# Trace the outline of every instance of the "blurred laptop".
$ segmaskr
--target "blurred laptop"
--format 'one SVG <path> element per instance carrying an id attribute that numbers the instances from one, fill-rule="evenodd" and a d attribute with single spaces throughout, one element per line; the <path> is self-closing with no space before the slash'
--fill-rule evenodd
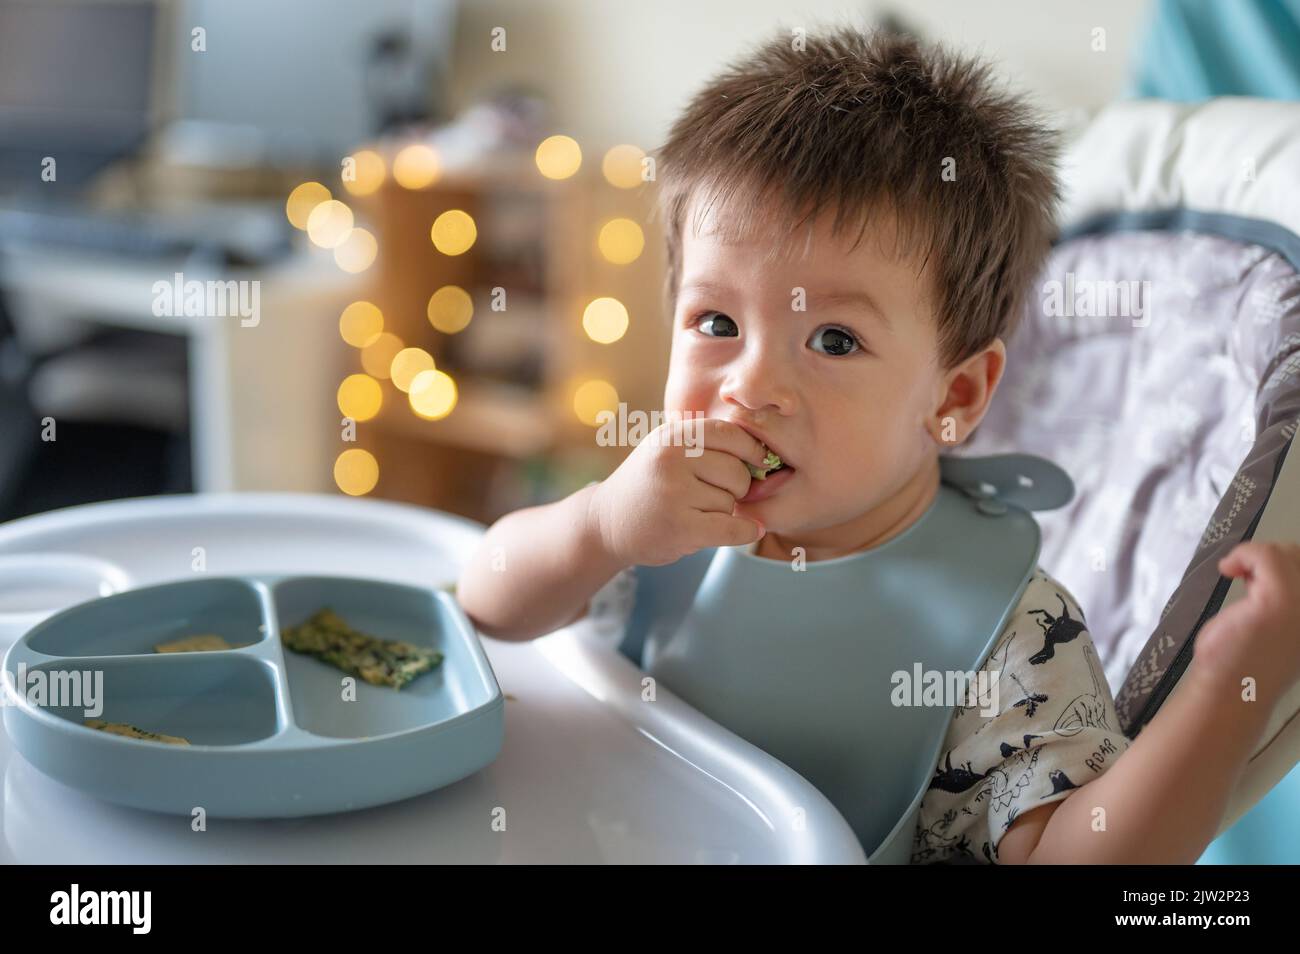
<path id="1" fill-rule="evenodd" d="M 439 105 L 451 48 L 456 0 L 0 0 L 0 265 L 21 260 L 29 276 L 40 260 L 77 263 L 81 256 L 122 257 L 124 266 L 160 269 L 161 260 L 199 258 L 217 268 L 264 265 L 292 249 L 282 194 L 259 201 L 190 202 L 181 207 L 148 201 L 163 189 L 147 175 L 137 176 L 140 205 L 109 210 L 91 201 L 97 178 L 117 162 L 150 158 L 145 171 L 171 164 L 255 181 L 259 171 L 319 169 L 319 176 L 337 175 L 342 156 L 393 124 L 441 120 Z M 180 337 L 122 328 L 86 314 L 87 337 L 52 345 L 30 331 L 34 318 L 6 311 L 5 289 L 0 281 L 0 472 L 0 519 L 90 500 L 190 490 L 186 344 Z M 37 422 L 58 419 L 59 441 L 38 440 Z M 41 177 L 46 156 L 56 160 L 54 181 Z"/>
<path id="2" fill-rule="evenodd" d="M 95 210 L 84 200 L 87 187 L 114 162 L 139 156 L 147 145 L 156 159 L 218 169 L 337 168 L 343 155 L 394 123 L 440 120 L 457 0 L 184 0 L 0 0 L 0 242 L 116 252 L 133 257 L 178 255 L 205 246 L 230 265 L 253 265 L 287 253 L 291 231 L 284 219 L 282 199 L 174 209 L 154 207 L 147 197 L 138 209 Z M 41 177 L 47 156 L 56 161 L 54 182 Z"/>

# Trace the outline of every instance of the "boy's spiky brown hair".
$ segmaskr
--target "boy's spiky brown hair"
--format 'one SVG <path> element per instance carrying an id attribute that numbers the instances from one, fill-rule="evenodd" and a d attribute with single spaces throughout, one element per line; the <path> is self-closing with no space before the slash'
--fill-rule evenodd
<path id="1" fill-rule="evenodd" d="M 1055 232 L 1057 138 L 1023 101 L 1001 90 L 992 80 L 989 65 L 904 36 L 839 27 L 821 35 L 807 34 L 801 50 L 790 32 L 781 32 L 723 71 L 692 99 L 657 153 L 659 192 L 656 217 L 662 217 L 668 248 L 667 299 L 674 312 L 681 279 L 682 227 L 694 199 L 693 229 L 714 202 L 727 208 L 717 225 L 726 241 L 753 235 L 756 228 L 792 237 L 823 209 L 834 208 L 834 235 L 853 222 L 859 225 L 857 244 L 874 217 L 887 212 L 897 225 L 898 252 L 915 256 L 932 277 L 941 364 L 946 371 L 1013 329 Z M 789 247 L 788 241 L 773 245 L 772 256 Z"/>

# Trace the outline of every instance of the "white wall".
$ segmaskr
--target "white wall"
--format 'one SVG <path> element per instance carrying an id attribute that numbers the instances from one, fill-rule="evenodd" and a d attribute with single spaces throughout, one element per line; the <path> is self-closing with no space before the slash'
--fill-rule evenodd
<path id="1" fill-rule="evenodd" d="M 905 3 L 755 0 L 466 0 L 462 7 L 452 88 L 453 106 L 461 106 L 498 85 L 519 81 L 541 89 L 554 103 L 553 131 L 568 133 L 595 151 L 623 141 L 651 149 L 661 141 L 677 111 L 708 77 L 778 26 L 814 28 L 817 24 L 868 23 L 885 11 L 895 12 L 926 35 L 993 58 L 1009 81 L 1033 94 L 1040 105 L 1050 109 L 1092 109 L 1121 95 L 1128 74 L 1130 57 L 1144 23 L 1149 0 L 1091 0 L 1086 4 L 1054 0 L 909 0 Z M 506 27 L 507 51 L 490 52 L 490 30 Z M 1093 51 L 1093 29 L 1105 28 L 1106 51 Z"/>

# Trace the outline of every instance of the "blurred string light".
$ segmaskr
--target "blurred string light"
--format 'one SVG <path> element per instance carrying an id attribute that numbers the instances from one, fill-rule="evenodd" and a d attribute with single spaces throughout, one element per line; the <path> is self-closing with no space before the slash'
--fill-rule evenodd
<path id="1" fill-rule="evenodd" d="M 643 184 L 642 168 L 645 152 L 636 146 L 623 144 L 615 146 L 607 151 L 602 162 L 602 173 L 609 184 L 619 189 L 631 189 Z"/>
<path id="2" fill-rule="evenodd" d="M 598 343 L 609 344 L 622 338 L 626 331 L 629 323 L 627 308 L 617 299 L 610 297 L 602 297 L 594 300 L 584 309 L 583 320 L 583 328 L 590 339 Z"/>
<path id="3" fill-rule="evenodd" d="M 409 392 L 414 378 L 422 372 L 434 370 L 435 364 L 433 357 L 423 349 L 412 347 L 399 351 L 394 357 L 390 366 L 390 374 L 393 385 L 403 392 Z"/>
<path id="4" fill-rule="evenodd" d="M 456 406 L 458 399 L 458 392 L 454 380 L 442 370 L 423 370 L 412 379 L 409 394 L 409 403 L 415 413 L 419 416 L 428 420 L 436 420 L 446 417 Z"/>
<path id="5" fill-rule="evenodd" d="M 427 317 L 435 329 L 446 334 L 454 334 L 464 329 L 472 319 L 474 308 L 471 296 L 463 288 L 453 285 L 440 287 L 430 298 L 427 307 Z"/>
<path id="6" fill-rule="evenodd" d="M 371 195 L 381 187 L 386 177 L 386 165 L 383 158 L 373 150 L 363 149 L 351 154 L 354 177 L 350 179 L 343 179 L 343 186 L 350 194 L 358 197 Z"/>
<path id="7" fill-rule="evenodd" d="M 377 256 L 377 243 L 372 233 L 363 228 L 357 227 L 350 230 L 345 237 L 334 249 L 334 258 L 337 265 L 346 272 L 354 274 L 364 271 L 372 265 Z"/>
<path id="8" fill-rule="evenodd" d="M 337 403 L 343 415 L 359 422 L 370 420 L 377 415 L 382 405 L 383 396 L 381 385 L 376 379 L 365 374 L 352 374 L 343 380 L 337 392 Z"/>
<path id="9" fill-rule="evenodd" d="M 454 256 L 462 254 L 472 248 L 477 236 L 477 229 L 473 218 L 463 210 L 453 209 L 442 213 L 435 220 L 431 229 L 431 238 L 435 247 L 444 254 Z"/>
<path id="10" fill-rule="evenodd" d="M 623 265 L 633 262 L 641 255 L 645 244 L 644 235 L 640 226 L 633 220 L 626 218 L 615 218 L 606 223 L 601 229 L 598 236 L 598 247 L 604 258 L 612 264 Z"/>
<path id="11" fill-rule="evenodd" d="M 377 257 L 377 241 L 367 229 L 354 227 L 353 211 L 344 203 L 331 197 L 330 191 L 318 182 L 306 182 L 293 189 L 286 203 L 286 214 L 292 225 L 306 231 L 310 240 L 316 245 L 333 251 L 336 264 L 348 273 L 359 273 L 370 267 Z M 381 165 L 383 160 L 376 154 L 370 153 Z M 370 151 L 364 150 L 352 158 L 361 156 Z M 358 170 L 364 168 L 363 163 L 358 162 Z M 363 173 L 358 171 L 358 183 Z M 357 183 L 344 183 L 350 187 Z"/>
<path id="12" fill-rule="evenodd" d="M 344 241 L 353 229 L 354 220 L 352 211 L 347 205 L 338 200 L 330 199 L 319 204 L 311 211 L 307 219 L 307 235 L 313 243 L 323 248 L 334 248 Z"/>
<path id="13" fill-rule="evenodd" d="M 540 143 L 535 152 L 535 162 L 542 175 L 552 180 L 561 180 L 571 177 L 580 169 L 582 159 L 581 150 L 577 142 L 570 137 L 562 135 L 553 135 Z"/>
<path id="14" fill-rule="evenodd" d="M 613 385 L 603 379 L 586 380 L 576 388 L 573 399 L 573 408 L 580 421 L 591 426 L 599 426 L 597 415 L 603 410 L 617 412 L 618 394 Z"/>
<path id="15" fill-rule="evenodd" d="M 437 152 L 430 146 L 423 144 L 412 144 L 400 149 L 393 162 L 393 175 L 396 182 L 406 189 L 415 190 L 424 189 L 431 185 L 439 178 L 441 171 L 441 163 Z"/>
<path id="16" fill-rule="evenodd" d="M 390 377 L 392 363 L 395 357 L 406 346 L 399 337 L 389 332 L 382 332 L 368 345 L 362 349 L 360 357 L 364 370 L 373 377 L 386 380 Z"/>
<path id="17" fill-rule="evenodd" d="M 299 185 L 291 192 L 286 202 L 286 214 L 289 221 L 296 229 L 307 230 L 309 216 L 316 207 L 332 198 L 330 191 L 319 182 L 309 181 Z"/>
<path id="18" fill-rule="evenodd" d="M 370 492 L 378 483 L 379 467 L 376 459 L 369 451 L 354 448 L 343 451 L 336 460 L 334 466 L 334 478 L 337 486 L 345 493 L 355 496 L 363 495 Z"/>
<path id="19" fill-rule="evenodd" d="M 349 375 L 338 388 L 339 410 L 356 421 L 370 420 L 378 414 L 384 400 L 380 379 L 391 379 L 395 387 L 407 393 L 411 411 L 425 420 L 439 420 L 452 413 L 458 401 L 458 388 L 451 376 L 436 368 L 432 355 L 420 348 L 407 348 L 398 336 L 384 330 L 383 313 L 369 301 L 349 304 L 340 319 L 340 333 L 347 344 L 360 348 L 364 374 Z M 333 249 L 339 266 L 349 271 L 362 271 L 374 262 L 378 246 L 369 231 L 354 227 L 351 210 L 319 183 L 303 183 L 290 195 L 285 212 L 296 227 L 306 229 L 313 243 Z M 427 315 L 435 330 L 450 334 L 464 329 L 473 317 L 473 299 L 462 287 L 450 285 L 439 288 L 428 301 Z M 597 240 L 602 257 L 614 264 L 629 264 L 643 254 L 645 239 L 641 227 L 631 219 L 616 218 L 603 225 Z M 424 189 L 440 176 L 440 162 L 433 148 L 416 143 L 401 150 L 393 162 L 393 180 L 406 189 Z M 629 323 L 627 308 L 614 297 L 595 298 L 583 312 L 585 334 L 598 343 L 611 343 L 623 338 Z M 466 253 L 477 240 L 477 225 L 467 212 L 454 208 L 439 215 L 431 227 L 431 240 L 439 252 L 451 256 Z M 350 495 L 368 494 L 378 483 L 378 461 L 367 451 L 353 448 L 340 454 L 333 469 L 337 486 Z M 540 143 L 534 157 L 540 173 L 557 181 L 572 176 L 581 168 L 581 148 L 568 136 L 552 136 Z M 581 382 L 573 393 L 572 405 L 577 418 L 590 426 L 597 426 L 599 412 L 616 410 L 620 395 L 609 381 L 592 379 Z M 626 189 L 641 185 L 643 150 L 625 144 L 608 150 L 602 163 L 602 174 L 612 186 Z M 350 195 L 369 195 L 381 187 L 386 175 L 382 157 L 368 149 L 354 154 L 356 178 L 344 184 Z"/>
<path id="20" fill-rule="evenodd" d="M 378 307 L 369 301 L 356 301 L 346 307 L 340 317 L 339 326 L 340 335 L 346 343 L 354 347 L 363 348 L 375 341 L 383 331 L 384 321 L 382 313 Z"/>

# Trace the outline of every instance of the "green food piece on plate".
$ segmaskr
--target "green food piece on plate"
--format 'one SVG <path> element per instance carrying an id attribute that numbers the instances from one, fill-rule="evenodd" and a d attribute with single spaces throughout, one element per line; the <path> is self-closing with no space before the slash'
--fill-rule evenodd
<path id="1" fill-rule="evenodd" d="M 299 626 L 285 628 L 281 635 L 282 645 L 295 652 L 310 655 L 341 670 L 357 676 L 371 684 L 399 689 L 420 675 L 433 669 L 441 663 L 443 656 L 441 652 L 402 641 L 381 639 L 356 631 L 329 608 L 323 608 Z"/>
<path id="2" fill-rule="evenodd" d="M 180 737 L 161 734 L 147 731 L 126 723 L 110 723 L 100 719 L 87 719 L 82 722 L 87 727 L 133 739 L 158 742 L 177 745 L 190 745 L 189 740 Z"/>

